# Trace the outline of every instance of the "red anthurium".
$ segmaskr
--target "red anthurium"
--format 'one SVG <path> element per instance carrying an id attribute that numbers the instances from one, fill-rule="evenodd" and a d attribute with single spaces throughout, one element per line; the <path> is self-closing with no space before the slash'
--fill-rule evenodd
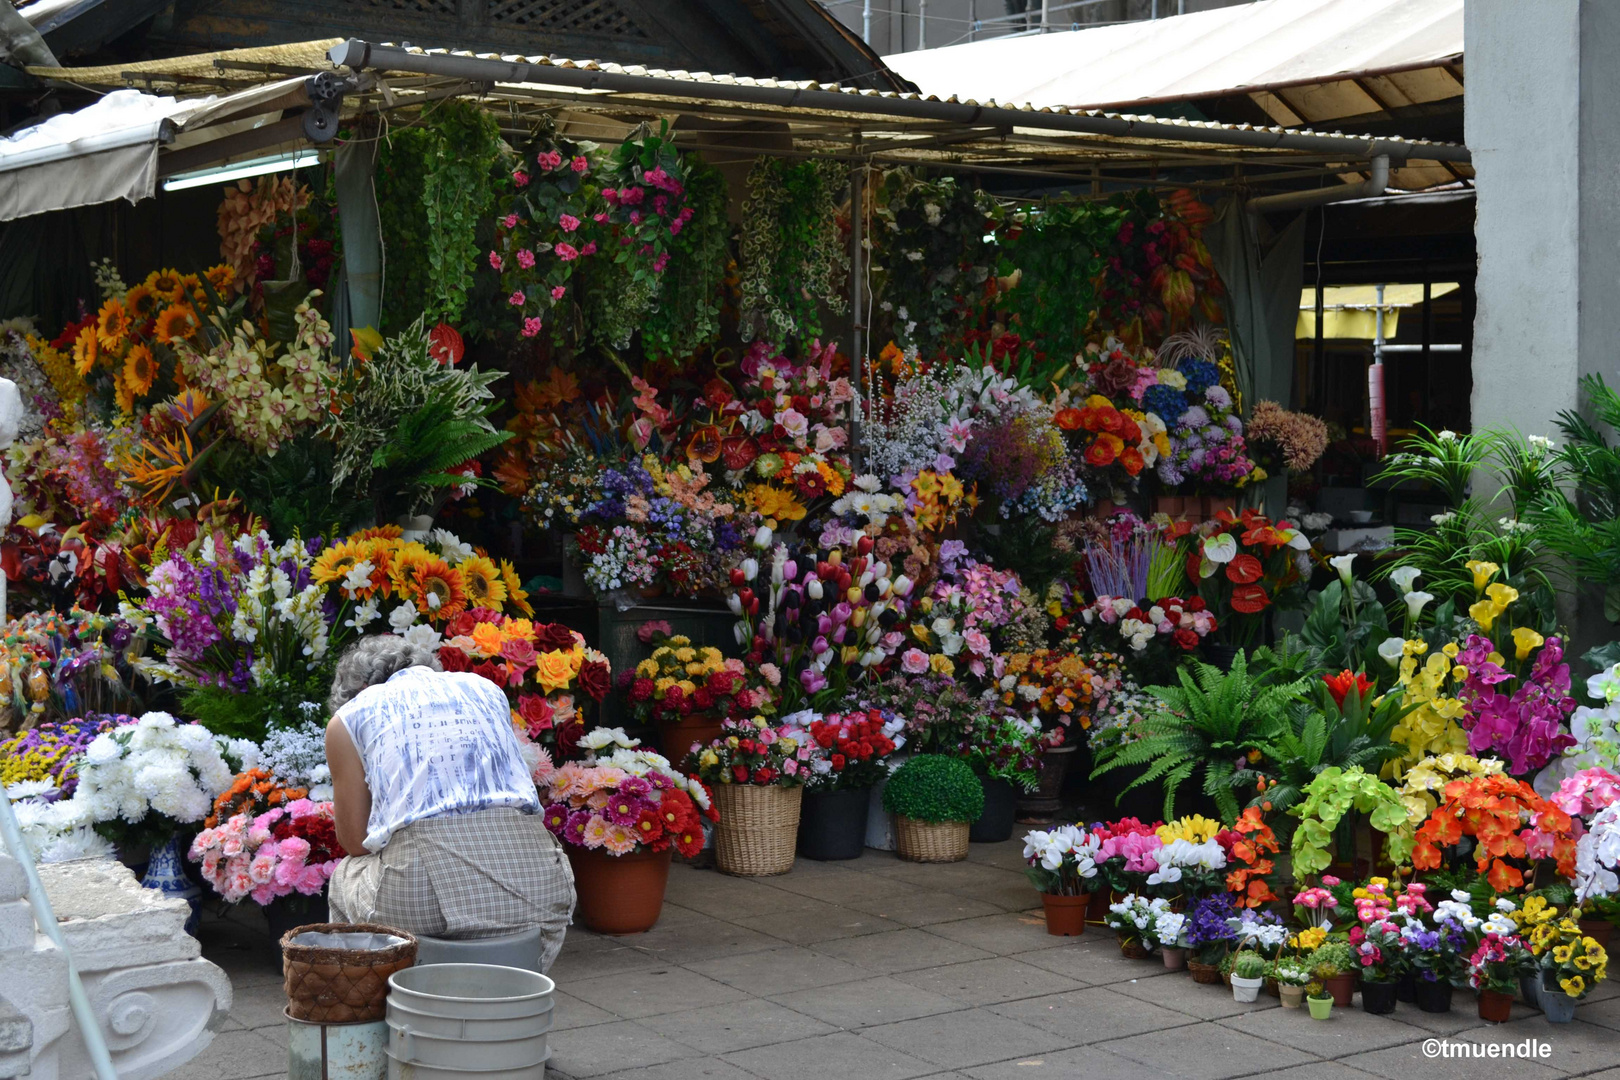
<path id="1" fill-rule="evenodd" d="M 1233 590 L 1231 598 L 1231 608 L 1241 614 L 1257 614 L 1270 604 L 1270 599 L 1263 588 L 1256 584 L 1237 585 Z"/>
<path id="2" fill-rule="evenodd" d="M 1244 553 L 1236 556 L 1227 564 L 1225 572 L 1229 580 L 1237 584 L 1244 585 L 1251 584 L 1259 580 L 1263 575 L 1263 569 L 1259 560 L 1252 555 Z"/>

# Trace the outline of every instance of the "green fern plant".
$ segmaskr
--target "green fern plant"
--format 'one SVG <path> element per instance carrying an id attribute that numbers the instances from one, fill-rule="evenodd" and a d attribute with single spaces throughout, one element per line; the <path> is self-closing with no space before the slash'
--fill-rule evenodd
<path id="1" fill-rule="evenodd" d="M 1576 582 L 1604 583 L 1603 610 L 1609 622 L 1620 622 L 1620 446 L 1612 445 L 1598 425 L 1575 411 L 1561 412 L 1557 424 L 1565 445 L 1557 452 L 1557 468 L 1564 485 L 1547 485 L 1530 514 L 1545 545 L 1563 559 Z M 1597 423 L 1620 428 L 1620 393 L 1595 374 L 1582 380 L 1582 389 Z"/>
<path id="2" fill-rule="evenodd" d="M 1134 725 L 1135 739 L 1101 749 L 1093 778 L 1123 767 L 1144 767 L 1144 771 L 1123 790 L 1122 794 L 1149 784 L 1161 783 L 1164 791 L 1164 818 L 1173 819 L 1176 795 L 1182 784 L 1201 773 L 1201 790 L 1214 801 L 1224 821 L 1236 820 L 1240 808 L 1231 782 L 1241 759 L 1263 742 L 1273 739 L 1285 722 L 1285 707 L 1304 692 L 1305 679 L 1269 685 L 1250 674 L 1247 657 L 1240 651 L 1228 674 L 1210 665 L 1195 663 L 1195 674 L 1184 668 L 1177 672 L 1179 685 L 1147 688 L 1164 707 Z"/>
<path id="3" fill-rule="evenodd" d="M 411 514 L 431 511 L 441 495 L 466 483 L 490 486 L 486 478 L 472 478 L 451 471 L 513 437 L 512 431 L 491 431 L 487 419 L 495 406 L 489 405 L 460 415 L 449 401 L 436 400 L 401 418 L 393 438 L 373 451 L 370 483 L 372 496 L 378 507 L 378 520 L 389 520 L 388 508 Z"/>

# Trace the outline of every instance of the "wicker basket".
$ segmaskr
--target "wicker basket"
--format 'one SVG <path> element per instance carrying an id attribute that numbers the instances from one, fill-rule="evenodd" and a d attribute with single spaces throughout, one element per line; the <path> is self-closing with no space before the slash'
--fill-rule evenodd
<path id="1" fill-rule="evenodd" d="M 415 936 L 395 928 L 374 924 L 321 923 L 295 927 L 281 938 L 288 1015 L 293 1019 L 313 1023 L 357 1023 L 384 1019 L 389 976 L 415 963 L 418 945 Z M 294 944 L 292 939 L 303 932 L 389 934 L 406 940 L 401 944 L 375 951 Z"/>
<path id="2" fill-rule="evenodd" d="M 737 876 L 769 876 L 787 873 L 793 868 L 803 788 L 793 787 L 722 784 L 714 787 L 714 803 L 720 817 L 715 832 L 715 863 L 718 871 Z"/>
<path id="3" fill-rule="evenodd" d="M 929 823 L 896 814 L 895 821 L 897 854 L 902 859 L 915 862 L 953 862 L 965 860 L 969 850 L 970 822 Z"/>
<path id="4" fill-rule="evenodd" d="M 1207 964 L 1188 960 L 1187 968 L 1195 982 L 1206 985 L 1222 985 L 1223 978 L 1219 965 Z"/>

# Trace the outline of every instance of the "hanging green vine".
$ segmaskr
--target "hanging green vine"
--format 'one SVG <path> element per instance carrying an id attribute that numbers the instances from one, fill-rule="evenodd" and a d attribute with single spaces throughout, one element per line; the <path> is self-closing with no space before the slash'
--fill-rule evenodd
<path id="1" fill-rule="evenodd" d="M 1019 273 L 1020 282 L 1003 297 L 1002 306 L 1018 320 L 1020 334 L 1055 363 L 1067 363 L 1085 348 L 1089 324 L 1100 305 L 1097 281 L 1105 271 L 1125 209 L 1111 203 L 1089 202 L 1066 203 L 1048 202 L 1019 210 L 1004 245 L 1005 273 Z"/>
<path id="2" fill-rule="evenodd" d="M 739 330 L 745 340 L 761 335 L 779 346 L 791 338 L 808 339 L 822 334 L 819 305 L 824 303 L 837 314 L 848 310 L 843 292 L 849 267 L 837 219 L 838 206 L 846 187 L 847 169 L 836 162 L 814 160 L 791 164 L 779 159 L 761 158 L 750 172 L 741 238 L 741 306 Z"/>
<path id="3" fill-rule="evenodd" d="M 465 306 L 480 252 L 478 228 L 491 214 L 497 194 L 496 165 L 504 151 L 495 117 L 475 102 L 457 99 L 444 102 L 427 117 L 425 126 L 429 135 L 421 198 L 428 230 L 426 254 L 428 280 L 426 311 L 429 325 L 436 321 L 458 322 Z"/>
<path id="4" fill-rule="evenodd" d="M 916 346 L 924 356 L 933 357 L 945 352 L 961 353 L 963 321 L 992 298 L 999 246 L 986 239 L 1001 219 L 1000 206 L 988 195 L 950 176 L 933 179 L 921 177 L 908 168 L 891 169 L 877 190 L 872 240 L 874 289 L 879 302 L 875 341 L 891 338 L 903 348 Z"/>
<path id="5" fill-rule="evenodd" d="M 687 205 L 694 213 L 670 243 L 671 261 L 656 308 L 641 327 L 641 339 L 648 359 L 678 359 L 688 357 L 719 338 L 720 316 L 731 229 L 727 214 L 727 192 L 723 174 L 695 158 L 690 158 L 686 192 Z"/>
<path id="6" fill-rule="evenodd" d="M 427 263 L 419 255 L 428 248 L 428 227 L 420 210 L 429 137 L 424 128 L 413 127 L 391 132 L 381 143 L 374 181 L 385 262 L 380 330 L 389 331 L 410 325 L 427 307 L 428 282 Z"/>

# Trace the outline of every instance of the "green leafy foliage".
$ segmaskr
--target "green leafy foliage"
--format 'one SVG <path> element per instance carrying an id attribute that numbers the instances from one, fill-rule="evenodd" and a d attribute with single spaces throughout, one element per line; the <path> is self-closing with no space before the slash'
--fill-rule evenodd
<path id="1" fill-rule="evenodd" d="M 1318 873 L 1332 864 L 1329 850 L 1336 827 L 1351 811 L 1366 814 L 1372 827 L 1387 834 L 1386 853 L 1398 864 L 1410 855 L 1412 840 L 1399 836 L 1398 829 L 1406 822 L 1409 812 L 1399 795 L 1375 775 L 1356 767 L 1342 768 L 1333 766 L 1322 770 L 1304 789 L 1305 798 L 1288 812 L 1300 820 L 1292 841 L 1293 868 L 1297 876 Z"/>
<path id="2" fill-rule="evenodd" d="M 727 192 L 723 174 L 692 156 L 684 158 L 687 167 L 686 198 L 693 215 L 678 234 L 669 241 L 670 263 L 664 274 L 656 306 L 640 326 L 642 347 L 648 359 L 684 359 L 718 340 L 720 333 L 720 317 L 733 228 L 727 216 Z"/>
<path id="3" fill-rule="evenodd" d="M 1546 546 L 1565 561 L 1572 576 L 1580 582 L 1603 583 L 1603 611 L 1608 621 L 1620 623 L 1620 446 L 1612 445 L 1598 424 L 1614 428 L 1620 424 L 1620 394 L 1599 375 L 1584 377 L 1581 388 L 1596 422 L 1572 410 L 1560 413 L 1557 425 L 1565 444 L 1556 453 L 1556 475 L 1562 484 L 1545 484 L 1529 514 Z"/>
<path id="4" fill-rule="evenodd" d="M 974 821 L 983 813 L 984 799 L 982 784 L 970 766 L 961 760 L 941 755 L 922 754 L 909 759 L 891 777 L 884 790 L 883 805 L 886 811 L 918 821 L 934 823 Z"/>
<path id="5" fill-rule="evenodd" d="M 1229 674 L 1208 664 L 1194 663 L 1195 674 L 1184 668 L 1177 671 L 1179 686 L 1150 686 L 1147 691 L 1160 701 L 1163 708 L 1133 725 L 1133 740 L 1099 749 L 1093 778 L 1122 767 L 1144 767 L 1144 771 L 1120 794 L 1148 784 L 1161 784 L 1164 791 L 1164 818 L 1173 819 L 1176 793 L 1196 773 L 1201 774 L 1201 790 L 1214 801 L 1224 821 L 1235 821 L 1240 809 L 1232 784 L 1236 760 L 1283 730 L 1286 705 L 1304 692 L 1303 680 L 1269 685 L 1250 674 L 1247 658 L 1240 651 Z"/>
<path id="6" fill-rule="evenodd" d="M 355 525 L 371 511 L 370 505 L 351 491 L 330 483 L 337 451 L 330 442 L 305 433 L 284 444 L 274 456 L 264 456 L 237 442 L 222 443 L 210 462 L 210 481 L 205 486 L 235 493 L 247 511 L 263 518 L 272 536 L 315 535 Z"/>
<path id="7" fill-rule="evenodd" d="M 1047 203 L 1015 212 L 1004 243 L 1003 273 L 1020 275 L 1019 283 L 1001 300 L 1008 313 L 1016 317 L 1022 336 L 1033 340 L 1054 366 L 1066 367 L 1086 347 L 1088 326 L 1099 305 L 1096 283 L 1125 214 L 1124 207 L 1106 202 Z M 1031 385 L 1045 385 L 1054 373 L 1043 371 L 1030 371 Z"/>
<path id="8" fill-rule="evenodd" d="M 1317 663 L 1327 670 L 1373 670 L 1385 664 L 1377 652 L 1379 644 L 1391 635 L 1387 615 L 1371 586 L 1359 580 L 1354 580 L 1348 593 L 1341 580 L 1334 580 L 1318 593 L 1310 609 L 1299 637 L 1312 652 Z"/>
<path id="9" fill-rule="evenodd" d="M 185 691 L 181 700 L 183 714 L 194 719 L 216 735 L 262 742 L 270 731 L 295 726 L 308 720 L 322 721 L 335 663 L 335 657 L 307 672 L 271 675 L 265 685 L 240 689 L 233 687 L 201 686 Z"/>
<path id="10" fill-rule="evenodd" d="M 807 341 L 823 333 L 819 308 L 823 303 L 836 314 L 848 310 L 844 290 L 849 265 L 837 219 L 838 206 L 847 186 L 847 168 L 835 161 L 811 160 L 795 162 L 763 156 L 750 171 L 741 236 L 741 308 L 738 327 L 746 341 L 758 336 L 779 347 L 792 339 Z"/>

